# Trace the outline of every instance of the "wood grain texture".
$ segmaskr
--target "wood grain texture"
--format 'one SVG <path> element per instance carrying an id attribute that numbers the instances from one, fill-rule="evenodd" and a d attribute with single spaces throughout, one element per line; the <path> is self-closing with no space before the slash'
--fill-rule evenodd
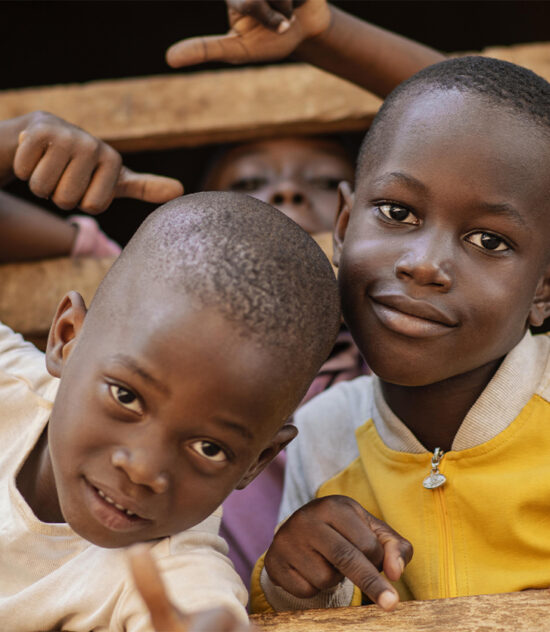
<path id="1" fill-rule="evenodd" d="M 200 72 L 25 89 L 0 92 L 0 119 L 10 118 L 38 109 L 49 111 L 83 128 L 105 140 L 121 151 L 131 151 L 200 145 L 211 143 L 236 141 L 285 134 L 301 134 L 367 129 L 379 107 L 381 101 L 371 94 L 345 81 L 305 64 L 292 64 Z M 550 42 L 486 49 L 483 53 L 522 64 L 550 80 Z"/>
<path id="2" fill-rule="evenodd" d="M 101 259 L 87 258 L 60 258 L 34 262 L 0 265 L 0 320 L 29 339 L 40 341 L 46 336 L 58 304 L 65 293 L 71 290 L 78 290 L 88 306 L 100 282 L 115 259 L 110 257 Z"/>
<path id="3" fill-rule="evenodd" d="M 319 610 L 265 615 L 252 615 L 251 620 L 261 632 L 380 632 L 386 631 L 397 632 L 529 632 L 550 630 L 550 590 L 534 590 L 524 592 L 433 600 L 404 602 L 393 612 L 385 613 L 376 606 Z"/>
<path id="4" fill-rule="evenodd" d="M 37 109 L 51 112 L 105 140 L 121 151 L 156 149 L 240 140 L 284 133 L 310 133 L 367 128 L 381 102 L 376 97 L 347 82 L 305 64 L 259 67 L 96 82 L 6 91 L 0 94 L 0 119 L 12 118 Z"/>

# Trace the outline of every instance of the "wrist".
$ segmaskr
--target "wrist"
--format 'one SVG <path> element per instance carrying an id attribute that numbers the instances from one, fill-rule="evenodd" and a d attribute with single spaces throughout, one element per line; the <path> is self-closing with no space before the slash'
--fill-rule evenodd
<path id="1" fill-rule="evenodd" d="M 318 49 L 322 50 L 325 46 L 325 42 L 329 43 L 335 22 L 337 19 L 337 11 L 331 4 L 326 4 L 326 12 L 322 19 L 318 20 L 316 24 L 309 29 L 303 40 L 295 50 L 294 53 L 297 59 L 303 58 L 304 61 L 310 61 L 310 57 Z"/>

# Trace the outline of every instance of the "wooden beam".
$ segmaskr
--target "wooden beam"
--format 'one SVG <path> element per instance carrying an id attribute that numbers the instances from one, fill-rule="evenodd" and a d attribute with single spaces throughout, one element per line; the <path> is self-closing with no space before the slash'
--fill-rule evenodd
<path id="1" fill-rule="evenodd" d="M 0 93 L 0 119 L 10 118 L 38 109 L 50 111 L 102 138 L 121 151 L 158 149 L 235 141 L 282 134 L 299 134 L 359 130 L 367 128 L 379 108 L 380 100 L 369 93 L 345 81 L 305 64 L 292 64 L 157 76 L 5 91 Z M 522 64 L 550 80 L 550 42 L 489 49 L 482 52 Z"/>
<path id="2" fill-rule="evenodd" d="M 550 590 L 531 590 L 523 592 L 421 601 L 402 602 L 395 611 L 387 613 L 374 606 L 304 611 L 252 616 L 251 620 L 261 632 L 472 632 L 527 632 L 550 629 Z"/>
<path id="3" fill-rule="evenodd" d="M 81 293 L 88 306 L 100 282 L 115 258 L 96 259 L 92 258 L 60 258 L 34 262 L 0 265 L 1 288 L 0 295 L 0 320 L 43 349 L 51 322 L 59 302 L 65 293 L 71 290 L 76 290 Z"/>
<path id="4" fill-rule="evenodd" d="M 83 128 L 108 142 L 121 151 L 130 151 L 199 145 L 209 143 L 226 142 L 271 135 L 327 132 L 367 128 L 379 106 L 379 99 L 347 82 L 304 64 L 258 67 L 87 83 L 6 91 L 0 94 L 0 119 L 11 118 L 37 109 L 51 112 Z"/>

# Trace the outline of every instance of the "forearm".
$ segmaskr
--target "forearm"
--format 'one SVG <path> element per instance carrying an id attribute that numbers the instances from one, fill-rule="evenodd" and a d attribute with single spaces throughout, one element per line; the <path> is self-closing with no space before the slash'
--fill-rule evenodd
<path id="1" fill-rule="evenodd" d="M 353 82 L 383 98 L 400 83 L 424 67 L 445 59 L 444 55 L 433 49 L 354 17 L 337 8 L 330 6 L 331 18 L 330 24 L 326 31 L 320 35 L 304 41 L 296 50 L 295 56 L 299 59 Z"/>
<path id="2" fill-rule="evenodd" d="M 0 262 L 8 262 L 64 256 L 68 256 L 71 252 L 77 231 L 77 227 L 31 203 L 0 190 Z"/>

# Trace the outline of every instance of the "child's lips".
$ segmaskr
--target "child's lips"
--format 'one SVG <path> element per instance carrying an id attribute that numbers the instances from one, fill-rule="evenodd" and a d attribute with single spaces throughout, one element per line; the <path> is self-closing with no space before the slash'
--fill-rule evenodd
<path id="1" fill-rule="evenodd" d="M 130 531 L 142 528 L 146 524 L 152 521 L 139 514 L 135 507 L 132 503 L 123 502 L 119 502 L 99 487 L 86 480 L 86 492 L 89 508 L 94 517 L 107 528 L 117 531 Z"/>
<path id="2" fill-rule="evenodd" d="M 410 337 L 421 338 L 442 335 L 448 333 L 458 325 L 457 321 L 449 315 L 427 302 L 413 299 L 401 294 L 381 294 L 370 296 L 372 306 L 376 316 L 387 328 Z"/>

